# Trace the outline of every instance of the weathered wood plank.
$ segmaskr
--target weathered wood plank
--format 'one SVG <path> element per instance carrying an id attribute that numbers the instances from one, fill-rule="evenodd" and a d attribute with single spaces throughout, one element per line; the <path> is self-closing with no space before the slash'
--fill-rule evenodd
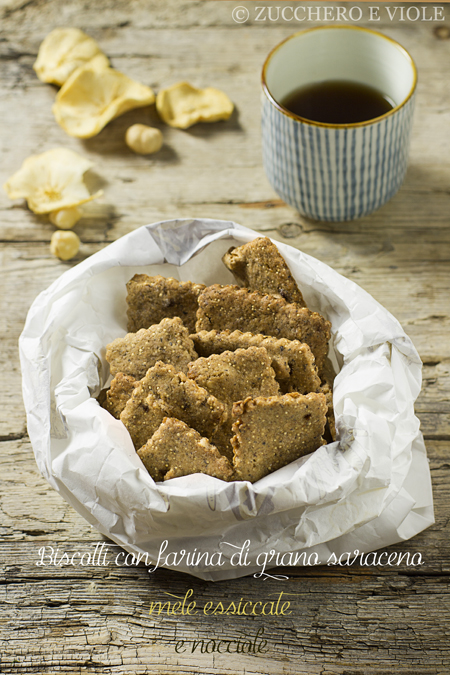
<path id="1" fill-rule="evenodd" d="M 115 65 L 135 77 L 160 88 L 182 77 L 206 85 L 203 64 L 208 63 L 207 75 L 227 91 L 236 103 L 237 112 L 229 122 L 212 126 L 202 125 L 187 132 L 167 128 L 159 123 L 154 110 L 133 111 L 111 123 L 98 137 L 85 141 L 69 138 L 55 123 L 51 111 L 56 88 L 38 81 L 31 67 L 41 39 L 48 31 L 48 15 L 56 5 L 52 1 L 36 12 L 32 4 L 22 12 L 20 26 L 14 23 L 18 13 L 7 14 L 12 27 L 2 46 L 6 66 L 3 84 L 8 90 L 2 102 L 2 118 L 10 133 L 3 139 L 4 161 L 0 170 L 0 180 L 4 182 L 29 154 L 63 144 L 86 154 L 97 164 L 98 182 L 104 182 L 103 211 L 99 204 L 92 219 L 79 226 L 87 241 L 102 239 L 107 229 L 109 241 L 146 222 L 187 214 L 229 218 L 227 205 L 266 201 L 275 197 L 264 176 L 261 164 L 259 121 L 259 70 L 268 48 L 291 33 L 291 26 L 270 22 L 255 26 L 233 26 L 231 19 L 232 3 L 225 2 L 212 10 L 208 4 L 208 17 L 216 28 L 205 22 L 204 9 L 195 3 L 185 3 L 186 22 L 164 28 L 170 21 L 170 13 L 153 7 L 159 19 L 153 28 L 133 16 L 128 25 L 112 27 L 94 21 L 85 26 L 81 12 L 77 23 L 98 38 Z M 413 53 L 421 74 L 408 177 L 400 193 L 384 209 L 357 224 L 363 230 L 397 222 L 408 223 L 408 229 L 446 228 L 449 205 L 448 184 L 450 176 L 448 160 L 449 141 L 441 132 L 450 85 L 443 65 L 450 55 L 450 41 L 437 39 L 430 24 L 401 25 L 389 22 L 389 34 L 401 40 Z M 14 240 L 47 239 L 53 230 L 45 221 L 11 204 L 5 194 L 0 195 L 3 230 L 2 238 Z M 124 134 L 129 123 L 149 120 L 163 128 L 166 140 L 165 149 L 153 158 L 135 157 L 124 145 Z M 285 208 L 276 213 L 275 227 L 297 217 L 292 210 Z M 252 227 L 258 227 L 259 216 L 265 220 L 261 227 L 273 229 L 264 214 L 247 215 Z M 29 123 L 28 110 L 33 107 L 33 125 Z M 141 6 L 137 13 L 152 14 Z M 17 44 L 24 41 L 22 52 Z M 201 206 L 201 213 L 192 213 Z"/>
<path id="2" fill-rule="evenodd" d="M 79 516 L 39 474 L 29 440 L 23 439 L 1 442 L 0 468 L 3 484 L 2 494 L 0 498 L 0 517 L 3 555 L 10 550 L 12 563 L 5 556 L 2 563 L 12 569 L 14 575 L 22 574 L 27 578 L 33 574 L 38 577 L 47 575 L 45 567 L 36 568 L 35 563 L 39 559 L 38 550 L 43 545 L 61 546 L 66 550 L 76 550 L 77 544 L 88 553 L 88 543 L 101 540 L 102 536 Z M 448 461 L 449 445 L 448 441 L 427 441 L 427 451 L 431 469 L 435 504 L 435 524 L 410 541 L 392 546 L 390 550 L 421 552 L 425 562 L 419 569 L 420 574 L 433 573 L 450 573 L 450 550 L 448 506 L 450 498 L 450 465 Z M 66 567 L 62 570 L 52 568 L 52 573 L 59 577 L 63 577 L 74 570 Z M 302 573 L 315 573 L 319 568 L 306 569 Z M 85 575 L 85 569 L 77 567 L 77 574 Z M 403 564 L 399 569 L 404 573 L 409 569 Z M 343 568 L 342 573 L 347 574 L 349 569 Z M 352 573 L 358 568 L 352 567 Z M 387 571 L 380 568 L 380 573 Z"/>
<path id="3" fill-rule="evenodd" d="M 82 153 L 97 164 L 88 177 L 91 189 L 104 188 L 104 197 L 86 208 L 87 216 L 75 227 L 83 242 L 80 256 L 68 264 L 51 257 L 47 246 L 54 228 L 45 218 L 34 216 L 20 200 L 12 203 L 0 189 L 0 374 L 0 439 L 0 468 L 0 557 L 0 673 L 221 673 L 355 675 L 388 673 L 446 675 L 450 666 L 448 630 L 450 557 L 449 518 L 450 365 L 448 284 L 449 280 L 450 138 L 443 131 L 448 120 L 450 40 L 444 30 L 449 23 L 389 21 L 383 6 L 379 23 L 360 21 L 359 25 L 380 29 L 410 50 L 419 68 L 418 96 L 408 173 L 400 192 L 377 213 L 350 224 L 319 224 L 302 218 L 279 200 L 267 182 L 261 164 L 259 117 L 259 72 L 268 49 L 293 32 L 316 24 L 255 20 L 255 5 L 269 7 L 275 3 L 134 0 L 131 6 L 123 1 L 0 0 L 1 183 L 5 182 L 28 155 L 61 145 Z M 150 576 L 144 566 L 117 567 L 111 546 L 110 566 L 36 567 L 41 546 L 53 546 L 65 551 L 88 551 L 103 538 L 52 490 L 38 472 L 26 433 L 20 386 L 17 340 L 32 300 L 66 269 L 121 236 L 148 222 L 181 217 L 207 217 L 237 221 L 314 255 L 366 289 L 399 319 L 424 361 L 423 388 L 415 407 L 426 438 L 434 489 L 436 524 L 410 541 L 389 547 L 388 551 L 421 552 L 425 563 L 420 568 L 372 566 L 289 568 L 287 582 L 247 578 L 213 585 L 163 569 Z M 51 110 L 56 88 L 38 82 L 32 67 L 41 40 L 56 25 L 78 25 L 97 39 L 116 67 L 157 90 L 180 79 L 222 87 L 236 103 L 236 112 L 228 123 L 198 126 L 186 132 L 163 126 L 151 108 L 131 112 L 113 122 L 93 140 L 81 141 L 68 137 L 54 121 Z M 292 616 L 150 616 L 151 602 L 186 593 L 191 588 L 200 607 L 207 602 L 260 600 L 270 593 L 292 592 Z M 161 127 L 166 141 L 162 151 L 149 159 L 132 155 L 122 142 L 126 128 L 137 120 Z M 254 638 L 262 627 L 269 651 L 255 655 L 203 653 L 194 640 Z M 249 8 L 250 22 L 240 26 L 233 21 L 232 10 L 238 4 Z M 174 651 L 178 640 L 185 640 L 186 652 Z M 348 7 L 348 3 L 327 3 L 329 7 Z"/>
<path id="4" fill-rule="evenodd" d="M 295 593 L 293 615 L 281 619 L 270 617 L 258 618 L 211 617 L 206 628 L 204 616 L 197 625 L 196 617 L 148 617 L 151 602 L 164 597 L 159 589 L 156 594 L 146 579 L 135 576 L 135 584 L 115 582 L 113 591 L 109 583 L 82 581 L 74 581 L 61 587 L 52 582 L 7 586 L 8 603 L 15 608 L 12 623 L 6 626 L 7 641 L 2 646 L 2 663 L 8 672 L 51 672 L 162 673 L 195 673 L 202 672 L 275 674 L 284 673 L 387 673 L 389 667 L 399 673 L 445 673 L 449 663 L 448 644 L 448 624 L 439 624 L 443 611 L 448 610 L 448 588 L 439 578 L 407 579 L 367 578 L 358 583 L 351 579 L 329 580 L 327 592 L 314 580 L 303 580 L 302 584 L 289 584 L 287 592 Z M 243 581 L 232 590 L 226 592 L 171 577 L 171 592 L 182 597 L 192 587 L 199 606 L 221 599 L 238 602 L 241 597 L 256 601 L 287 586 L 274 582 L 268 591 L 256 582 Z M 210 641 L 255 639 L 260 628 L 267 641 L 265 654 L 202 654 L 198 640 Z M 160 590 L 164 585 L 162 572 L 156 581 Z M 176 654 L 176 643 L 183 652 Z"/>
<path id="5" fill-rule="evenodd" d="M 382 673 L 394 668 L 396 673 L 443 673 L 450 660 L 447 623 L 441 623 L 450 608 L 448 577 L 450 571 L 447 505 L 449 497 L 448 443 L 428 443 L 435 492 L 436 524 L 410 541 L 389 547 L 386 551 L 422 552 L 424 564 L 421 568 L 340 567 L 280 568 L 290 580 L 263 582 L 252 577 L 211 585 L 188 576 L 160 569 L 150 576 L 144 565 L 118 566 L 115 562 L 119 549 L 95 532 L 38 476 L 28 441 L 2 442 L 1 474 L 7 488 L 1 500 L 2 544 L 0 548 L 3 581 L 0 585 L 1 672 L 142 673 L 198 673 L 200 667 L 208 672 L 277 674 L 283 672 L 343 675 L 347 673 Z M 201 614 L 207 602 L 238 605 L 241 598 L 254 603 L 278 597 L 281 591 L 290 602 L 289 615 L 249 616 Z M 93 555 L 95 542 L 104 540 L 109 549 L 101 565 L 36 566 L 39 561 L 49 562 L 50 546 L 72 555 L 75 551 Z M 166 602 L 176 596 L 182 598 L 191 589 L 201 615 L 173 616 L 150 614 L 151 603 Z M 261 645 L 256 636 L 268 640 L 261 654 L 235 654 L 238 637 L 248 650 L 248 641 Z M 220 649 L 230 648 L 231 654 L 210 653 L 222 641 Z M 47 546 L 43 559 L 38 549 Z"/>
<path id="6" fill-rule="evenodd" d="M 444 673 L 449 663 L 448 626 L 442 619 L 449 610 L 448 579 L 440 576 L 424 577 L 397 575 L 381 576 L 372 572 L 359 577 L 336 575 L 262 584 L 256 579 L 244 579 L 216 587 L 160 570 L 151 580 L 144 569 L 139 568 L 118 577 L 55 579 L 51 578 L 17 583 L 11 578 L 2 587 L 3 605 L 13 614 L 3 624 L 6 639 L 2 645 L 2 664 L 12 672 L 63 672 L 75 668 L 112 673 L 142 672 L 195 673 L 201 668 L 208 672 L 241 673 L 384 673 L 390 668 L 399 673 Z M 191 589 L 199 611 L 208 603 L 238 604 L 241 598 L 256 603 L 286 593 L 291 603 L 288 616 L 238 617 L 234 615 L 184 616 L 150 615 L 151 603 L 168 601 L 169 594 L 182 598 Z M 255 641 L 257 633 L 268 641 L 262 654 L 232 654 L 200 653 L 208 642 L 210 652 L 219 641 L 235 641 L 229 651 L 237 650 L 236 639 Z"/>
<path id="7" fill-rule="evenodd" d="M 387 242 L 382 236 L 376 242 L 373 237 L 365 238 L 359 234 L 350 245 L 347 241 L 340 246 L 331 246 L 320 228 L 303 234 L 294 239 L 285 239 L 277 232 L 268 231 L 275 239 L 291 243 L 323 260 L 368 291 L 396 317 L 413 340 L 425 365 L 423 387 L 416 408 L 424 433 L 430 438 L 450 435 L 450 345 L 448 338 L 450 319 L 450 304 L 448 292 L 448 264 L 446 260 L 439 261 L 443 247 L 436 242 L 427 252 L 427 247 L 423 246 L 423 257 L 430 258 L 411 268 L 409 258 L 421 255 L 420 246 L 409 248 L 401 237 L 392 244 L 392 234 Z M 46 288 L 65 270 L 82 258 L 102 248 L 100 244 L 84 244 L 80 254 L 74 263 L 61 263 L 50 254 L 47 243 L 19 243 L 0 248 L 1 269 L 0 274 L 4 292 L 0 298 L 0 314 L 4 335 L 0 356 L 1 378 L 5 385 L 0 388 L 0 404 L 5 413 L 0 422 L 0 436 L 24 433 L 25 427 L 17 343 L 29 307 L 38 293 Z M 399 288 L 404 288 L 408 298 L 406 303 Z M 432 251 L 436 251 L 434 265 Z"/>
<path id="8" fill-rule="evenodd" d="M 397 245 L 405 251 L 411 246 L 411 262 L 432 260 L 430 253 L 435 253 L 439 259 L 446 259 L 450 197 L 447 192 L 437 193 L 420 191 L 406 179 L 404 187 L 391 201 L 376 213 L 351 223 L 315 223 L 299 216 L 293 209 L 281 203 L 268 184 L 260 167 L 242 171 L 223 169 L 223 178 L 214 181 L 214 191 L 205 202 L 205 170 L 197 171 L 191 166 L 192 173 L 187 184 L 178 187 L 171 185 L 170 169 L 150 169 L 154 172 L 147 175 L 147 169 L 135 169 L 122 176 L 114 167 L 111 179 L 115 198 L 107 203 L 106 196 L 84 207 L 85 217 L 73 228 L 84 242 L 111 242 L 140 226 L 159 221 L 187 217 L 204 217 L 222 220 L 232 220 L 248 227 L 269 233 L 278 230 L 294 240 L 289 243 L 303 247 L 308 239 L 315 244 L 314 235 L 328 245 L 329 255 L 339 260 L 337 248 L 354 245 L 355 253 L 366 255 L 370 252 L 386 255 L 389 251 L 382 244 Z M 6 242 L 49 241 L 54 229 L 45 216 L 34 216 L 23 203 L 8 204 L 6 195 L 2 195 L 3 207 L 0 211 L 0 239 Z M 251 179 L 245 194 L 241 184 L 249 174 Z M 102 188 L 102 181 L 96 178 L 96 184 Z"/>

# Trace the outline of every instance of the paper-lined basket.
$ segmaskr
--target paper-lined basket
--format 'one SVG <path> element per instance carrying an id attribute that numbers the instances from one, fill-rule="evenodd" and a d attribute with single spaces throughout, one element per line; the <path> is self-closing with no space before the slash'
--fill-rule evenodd
<path id="1" fill-rule="evenodd" d="M 333 323 L 329 355 L 338 373 L 334 385 L 334 403 L 339 441 L 331 443 L 252 484 L 245 482 L 226 483 L 201 473 L 155 484 L 141 463 L 125 427 L 98 404 L 96 397 L 109 379 L 104 347 L 114 339 L 126 335 L 126 282 L 136 273 L 156 274 L 203 283 L 236 283 L 220 259 L 231 246 L 248 242 L 259 234 L 232 222 L 205 220 L 173 220 L 139 228 L 68 271 L 35 299 L 19 342 L 29 435 L 40 471 L 53 487 L 94 527 L 130 552 L 147 555 L 147 559 L 156 562 L 163 541 L 169 542 L 165 554 L 182 550 L 211 553 L 194 567 L 185 560 L 166 566 L 209 580 L 233 578 L 259 571 L 258 556 L 267 551 L 315 553 L 314 559 L 326 563 L 332 553 L 367 552 L 410 538 L 434 522 L 430 475 L 425 448 L 413 406 L 421 387 L 421 362 L 413 345 L 396 320 L 366 292 L 319 261 L 287 245 L 277 244 L 299 285 L 308 307 L 322 314 Z M 248 540 L 248 566 L 239 565 L 231 556 Z"/>

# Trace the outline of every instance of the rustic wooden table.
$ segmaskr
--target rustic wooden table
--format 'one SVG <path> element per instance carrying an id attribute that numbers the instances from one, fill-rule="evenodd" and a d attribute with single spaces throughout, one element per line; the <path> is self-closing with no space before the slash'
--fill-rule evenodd
<path id="1" fill-rule="evenodd" d="M 450 345 L 449 261 L 450 257 L 450 5 L 444 5 L 444 21 L 390 19 L 383 4 L 378 2 L 380 21 L 370 23 L 368 6 L 361 3 L 361 25 L 377 28 L 409 48 L 417 64 L 420 76 L 409 169 L 402 190 L 379 212 L 355 222 L 329 224 L 307 221 L 279 200 L 265 178 L 260 158 L 259 72 L 267 51 L 291 32 L 314 25 L 313 21 L 298 23 L 264 13 L 258 22 L 254 3 L 139 0 L 96 0 L 88 4 L 80 0 L 1 0 L 0 42 L 2 185 L 27 156 L 58 146 L 71 148 L 90 158 L 96 165 L 90 179 L 92 189 L 102 187 L 105 195 L 87 208 L 87 215 L 75 228 L 83 243 L 79 256 L 68 264 L 51 256 L 48 243 L 54 229 L 46 218 L 33 215 L 22 200 L 11 202 L 0 192 L 1 232 L 1 469 L 0 518 L 2 573 L 0 584 L 0 673 L 222 673 L 349 675 L 388 673 L 450 673 L 449 533 Z M 423 386 L 416 408 L 425 438 L 432 472 L 436 524 L 413 539 L 388 550 L 423 554 L 422 567 L 320 567 L 289 569 L 289 580 L 264 582 L 250 577 L 214 584 L 162 569 L 150 576 L 144 566 L 119 567 L 115 565 L 37 566 L 43 546 L 66 552 L 91 552 L 102 538 L 39 475 L 27 435 L 17 345 L 28 309 L 37 294 L 73 265 L 137 227 L 158 220 L 192 216 L 233 220 L 310 253 L 363 287 L 396 316 L 415 343 L 423 361 Z M 41 40 L 55 26 L 78 26 L 95 38 L 116 68 L 157 89 L 183 79 L 200 86 L 214 85 L 226 91 L 237 106 L 229 122 L 195 126 L 187 132 L 163 127 L 151 108 L 130 112 L 112 122 L 95 138 L 83 142 L 65 135 L 50 112 L 56 89 L 37 80 L 32 67 Z M 259 617 L 149 616 L 149 605 L 169 592 L 182 596 L 191 588 L 199 605 L 208 601 L 257 600 L 279 591 L 296 593 L 291 615 Z M 133 122 L 149 122 L 163 129 L 165 142 L 162 152 L 150 157 L 134 156 L 123 143 L 124 131 Z M 203 653 L 193 639 L 237 640 L 246 636 L 254 641 L 257 635 L 268 643 L 256 654 L 239 654 L 233 641 L 229 653 Z M 249 20 L 239 25 L 231 14 L 238 4 L 249 10 Z M 115 560 L 112 546 L 106 559 Z M 311 3 L 314 11 L 325 3 Z"/>

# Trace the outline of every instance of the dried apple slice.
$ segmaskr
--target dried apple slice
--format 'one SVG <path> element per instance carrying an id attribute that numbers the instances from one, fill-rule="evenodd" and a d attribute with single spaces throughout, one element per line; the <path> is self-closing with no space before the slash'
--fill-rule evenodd
<path id="1" fill-rule="evenodd" d="M 83 180 L 84 173 L 93 166 L 92 162 L 73 151 L 65 148 L 57 148 L 45 152 L 39 155 L 32 155 L 25 160 L 21 168 L 5 183 L 4 188 L 11 199 L 26 198 L 29 208 L 35 213 L 40 214 L 49 213 L 61 209 L 70 208 L 89 201 L 101 195 L 101 191 L 91 195 Z"/>
<path id="2" fill-rule="evenodd" d="M 58 123 L 69 135 L 81 138 L 90 138 L 99 133 L 111 120 L 132 109 L 149 105 L 155 101 L 155 96 L 151 88 L 133 80 L 117 70 L 110 68 L 98 67 L 94 64 L 88 64 L 74 72 L 59 91 L 52 109 Z"/>
<path id="3" fill-rule="evenodd" d="M 109 61 L 95 40 L 78 28 L 56 28 L 48 34 L 41 44 L 36 61 L 33 67 L 39 79 L 44 82 L 53 83 L 61 86 L 76 69 L 85 65 L 95 59 L 96 66 L 109 67 Z"/>
<path id="4" fill-rule="evenodd" d="M 186 82 L 180 82 L 159 92 L 156 98 L 156 107 L 161 119 L 170 126 L 185 129 L 199 122 L 213 122 L 221 120 L 227 120 L 232 114 L 234 107 L 228 96 L 220 90 L 213 88 L 198 89 Z"/>

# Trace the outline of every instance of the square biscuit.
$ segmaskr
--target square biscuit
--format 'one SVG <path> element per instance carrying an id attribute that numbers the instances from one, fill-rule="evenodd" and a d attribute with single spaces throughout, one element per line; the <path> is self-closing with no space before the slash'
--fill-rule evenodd
<path id="1" fill-rule="evenodd" d="M 106 391 L 106 397 L 103 406 L 107 411 L 117 419 L 119 419 L 120 415 L 138 383 L 138 381 L 134 378 L 119 371 L 115 376 L 111 382 L 109 390 Z"/>
<path id="2" fill-rule="evenodd" d="M 189 336 L 189 332 L 180 318 L 176 317 L 171 319 L 162 319 L 160 323 L 151 326 L 147 329 L 141 329 L 136 333 L 128 333 L 125 337 L 116 339 L 106 347 L 106 359 L 110 365 L 110 371 L 113 376 L 120 372 L 133 377 L 138 380 L 145 376 L 147 370 L 160 360 L 173 365 L 180 371 L 186 370 L 190 361 L 194 360 L 197 356 L 193 343 Z"/>
<path id="3" fill-rule="evenodd" d="M 155 481 L 167 480 L 174 478 L 196 473 L 203 473 L 227 481 L 231 480 L 233 476 L 233 471 L 229 462 L 208 440 L 180 420 L 166 417 L 148 442 L 138 450 L 138 454 L 149 473 Z"/>
<path id="4" fill-rule="evenodd" d="M 331 324 L 319 314 L 297 304 L 287 302 L 281 298 L 250 291 L 236 286 L 222 286 L 217 284 L 208 287 L 200 294 L 197 315 L 196 332 L 214 330 L 239 330 L 243 332 L 259 333 L 269 336 L 307 343 L 315 358 L 316 365 L 320 374 L 328 351 L 328 343 L 331 333 Z"/>
<path id="5" fill-rule="evenodd" d="M 150 276 L 143 274 L 137 274 L 127 283 L 128 325 L 127 330 L 132 333 L 144 328 L 148 328 L 166 318 L 180 317 L 190 332 L 194 332 L 199 293 L 206 287 L 202 284 L 198 284 L 191 282 L 180 282 L 172 278 L 167 278 L 160 275 Z"/>
<path id="6" fill-rule="evenodd" d="M 318 375 L 314 357 L 308 345 L 297 340 L 290 340 L 246 332 L 225 330 L 221 331 L 214 330 L 210 331 L 201 331 L 190 336 L 194 343 L 195 349 L 200 357 L 205 357 L 228 350 L 234 351 L 240 348 L 263 347 L 271 358 L 271 364 L 278 382 L 283 393 L 295 391 L 304 394 L 317 390 L 320 385 L 320 379 Z"/>
<path id="7" fill-rule="evenodd" d="M 223 257 L 224 264 L 234 275 L 238 282 L 252 291 L 279 296 L 291 303 L 296 303 L 302 306 L 306 306 L 301 292 L 289 268 L 277 247 L 268 237 L 259 237 L 241 246 L 231 248 Z"/>
<path id="8" fill-rule="evenodd" d="M 271 396 L 279 393 L 279 386 L 275 378 L 275 373 L 271 365 L 271 360 L 265 349 L 260 347 L 251 347 L 247 349 L 238 349 L 234 352 L 226 351 L 219 354 L 213 354 L 206 358 L 200 358 L 188 365 L 188 377 L 196 381 L 199 386 L 203 387 L 226 405 L 230 410 L 233 403 L 249 396 Z"/>
<path id="9" fill-rule="evenodd" d="M 234 422 L 232 428 L 234 435 L 231 440 L 234 453 L 233 463 L 237 479 L 254 482 L 297 459 L 314 451 L 324 443 L 322 437 L 325 427 L 327 406 L 325 394 L 313 393 L 305 395 L 289 393 L 279 397 L 259 397 L 238 402 L 233 407 L 232 415 Z"/>
<path id="10" fill-rule="evenodd" d="M 196 360 L 189 365 L 188 376 L 224 403 L 229 417 L 221 424 L 211 437 L 212 442 L 217 446 L 222 453 L 231 459 L 233 453 L 230 441 L 232 433 L 231 426 L 231 410 L 234 402 L 241 400 L 249 396 L 267 396 L 279 394 L 279 386 L 275 378 L 275 373 L 271 365 L 271 360 L 264 348 L 251 347 L 247 349 L 239 349 L 233 352 L 229 351 Z"/>
<path id="11" fill-rule="evenodd" d="M 203 435 L 210 437 L 215 431 L 228 417 L 225 405 L 207 390 L 181 372 L 177 372 L 173 366 L 158 361 L 153 367 L 148 370 L 142 381 L 142 385 L 151 397 L 156 400 L 167 417 L 180 419 Z"/>
<path id="12" fill-rule="evenodd" d="M 143 385 L 141 381 L 135 389 L 120 415 L 120 419 L 127 429 L 131 437 L 134 446 L 136 450 L 143 446 L 152 436 L 162 422 L 166 414 L 159 401 L 150 395 Z"/>

